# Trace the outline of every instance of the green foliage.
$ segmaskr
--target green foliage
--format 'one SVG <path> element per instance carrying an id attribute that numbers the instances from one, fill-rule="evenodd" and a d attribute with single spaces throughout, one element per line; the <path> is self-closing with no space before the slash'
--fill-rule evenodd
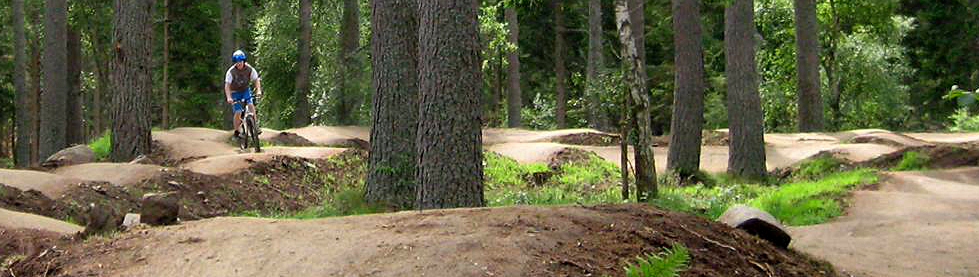
<path id="1" fill-rule="evenodd" d="M 834 173 L 818 180 L 797 182 L 784 185 L 765 193 L 750 201 L 751 206 L 756 206 L 770 213 L 787 225 L 804 225 L 820 223 L 825 221 L 842 213 L 842 207 L 839 199 L 846 195 L 849 189 L 857 184 L 873 182 L 877 181 L 877 175 L 870 169 L 858 169 Z"/>
<path id="2" fill-rule="evenodd" d="M 551 176 L 548 181 L 539 186 L 535 186 L 528 180 L 533 173 L 549 171 L 547 165 L 540 163 L 520 163 L 510 158 L 488 151 L 484 151 L 485 162 L 484 170 L 485 195 L 489 206 L 500 206 L 520 204 L 530 204 L 534 205 L 545 204 L 592 203 L 608 203 L 621 201 L 621 188 L 617 186 L 618 182 L 618 166 L 594 155 L 587 160 L 579 163 L 566 163 Z"/>
<path id="3" fill-rule="evenodd" d="M 593 153 L 589 153 L 590 155 L 588 159 L 584 161 L 570 161 L 561 165 L 559 173 L 556 177 L 557 183 L 578 186 L 589 189 L 596 189 L 615 186 L 619 181 L 620 171 L 618 164 L 609 161 Z"/>
<path id="4" fill-rule="evenodd" d="M 895 171 L 918 170 L 925 169 L 928 162 L 929 158 L 926 154 L 915 151 L 908 151 L 903 154 L 902 158 L 899 163 L 890 169 L 891 170 Z"/>
<path id="5" fill-rule="evenodd" d="M 95 153 L 95 160 L 102 160 L 107 157 L 111 150 L 111 130 L 106 130 L 102 135 L 98 137 L 91 140 L 87 145 L 92 148 Z"/>
<path id="6" fill-rule="evenodd" d="M 678 187 L 676 186 L 661 186 L 660 191 L 660 197 L 653 200 L 653 203 L 661 207 L 703 215 L 710 218 L 716 218 L 722 214 L 730 205 L 741 203 L 745 203 L 773 189 L 771 187 L 757 184 L 745 183 L 726 183 L 726 184 L 709 187 L 699 184 L 691 186 Z"/>
<path id="7" fill-rule="evenodd" d="M 948 128 L 952 131 L 960 132 L 965 131 L 979 131 L 979 115 L 972 115 L 967 108 L 959 108 L 949 117 L 952 121 L 952 125 Z"/>
<path id="8" fill-rule="evenodd" d="M 674 243 L 670 248 L 656 254 L 648 253 L 644 255 L 640 255 L 635 258 L 635 264 L 628 262 L 624 268 L 627 277 L 670 277 L 679 276 L 679 272 L 683 271 L 686 267 L 690 259 L 688 249 L 681 243 Z"/>
<path id="9" fill-rule="evenodd" d="M 513 159 L 491 151 L 483 151 L 484 161 L 484 185 L 487 190 L 492 190 L 523 185 L 527 183 L 522 176 L 536 172 L 540 172 L 548 170 L 547 165 L 541 162 L 529 163 L 520 163 Z"/>
<path id="10" fill-rule="evenodd" d="M 830 154 L 823 153 L 804 160 L 799 164 L 797 169 L 792 174 L 795 179 L 817 179 L 827 174 L 839 171 L 845 163 L 841 160 L 834 157 Z"/>

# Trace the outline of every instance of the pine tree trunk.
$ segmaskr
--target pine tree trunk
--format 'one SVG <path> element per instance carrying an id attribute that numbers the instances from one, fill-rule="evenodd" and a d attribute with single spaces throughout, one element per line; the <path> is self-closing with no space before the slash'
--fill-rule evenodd
<path id="1" fill-rule="evenodd" d="M 32 85 L 29 102 L 32 122 L 30 127 L 31 131 L 31 137 L 30 150 L 31 154 L 30 163 L 31 166 L 38 166 L 40 162 L 40 153 L 41 101 L 42 83 L 41 78 L 42 74 L 41 55 L 41 38 L 36 36 L 32 41 L 32 59 L 30 65 L 30 70 L 31 76 L 30 81 Z M 40 13 L 36 13 L 33 23 L 35 26 L 40 24 Z"/>
<path id="2" fill-rule="evenodd" d="M 84 144 L 84 128 L 82 116 L 81 89 L 81 41 L 80 36 L 74 28 L 67 29 L 67 82 L 68 86 L 66 104 L 66 145 Z"/>
<path id="3" fill-rule="evenodd" d="M 114 41 L 113 58 L 110 64 L 112 73 L 110 77 L 114 88 L 112 110 L 112 143 L 110 159 L 117 162 L 129 161 L 141 154 L 149 154 L 151 150 L 150 107 L 150 92 L 152 88 L 151 70 L 149 66 L 152 46 L 152 32 L 147 32 L 152 26 L 151 17 L 154 4 L 152 0 L 116 0 L 113 22 L 113 35 Z"/>
<path id="4" fill-rule="evenodd" d="M 798 109 L 799 131 L 804 132 L 822 131 L 824 127 L 824 120 L 822 100 L 820 92 L 819 61 L 819 44 L 818 37 L 815 0 L 794 0 L 796 26 L 795 30 L 796 42 L 796 52 L 798 103 Z"/>
<path id="5" fill-rule="evenodd" d="M 340 30 L 341 44 L 339 50 L 338 61 L 343 70 L 341 75 L 343 75 L 339 81 L 339 94 L 337 100 L 337 120 L 340 125 L 352 125 L 357 123 L 358 119 L 354 113 L 359 105 L 360 91 L 359 91 L 360 71 L 360 63 L 358 51 L 360 39 L 360 22 L 359 1 L 355 0 L 344 0 L 343 17 Z"/>
<path id="6" fill-rule="evenodd" d="M 556 76 L 555 80 L 556 84 L 556 109 L 555 114 L 557 127 L 562 129 L 567 127 L 566 117 L 567 107 L 567 71 L 565 63 L 565 56 L 566 49 L 564 35 L 565 30 L 564 19 L 564 6 L 561 0 L 552 0 L 552 6 L 554 10 L 554 28 L 555 50 L 555 72 Z"/>
<path id="7" fill-rule="evenodd" d="M 297 73 L 295 83 L 295 91 L 296 104 L 293 123 L 293 126 L 300 127 L 306 126 L 310 124 L 310 107 L 308 97 L 310 89 L 311 34 L 312 24 L 311 19 L 312 5 L 311 0 L 300 0 L 300 36 L 298 40 L 298 44 Z"/>
<path id="8" fill-rule="evenodd" d="M 637 137 L 634 148 L 637 201 L 648 201 L 657 197 L 658 193 L 655 163 L 650 125 L 651 111 L 651 104 L 646 82 L 645 74 L 641 69 L 642 60 L 638 51 L 637 41 L 634 36 L 629 10 L 633 8 L 626 0 L 616 0 L 616 23 L 622 47 L 621 51 L 626 70 L 623 75 L 626 83 L 629 87 L 629 97 L 631 97 L 631 112 Z"/>
<path id="9" fill-rule="evenodd" d="M 675 58 L 675 86 L 673 112 L 671 127 L 671 139 L 669 145 L 667 168 L 675 171 L 683 177 L 693 174 L 699 170 L 701 150 L 704 103 L 704 73 L 702 44 L 701 40 L 702 32 L 700 22 L 699 1 L 693 0 L 675 0 L 672 5 L 673 9 L 674 42 L 676 51 Z"/>
<path id="10" fill-rule="evenodd" d="M 373 72 L 373 115 L 370 139 L 369 165 L 365 186 L 365 200 L 396 208 L 410 208 L 415 204 L 416 190 L 416 147 L 418 116 L 418 35 L 417 0 L 392 0 L 390 1 L 372 1 L 372 32 L 371 49 Z"/>
<path id="11" fill-rule="evenodd" d="M 483 161 L 480 111 L 481 63 L 478 35 L 478 25 L 476 7 L 472 1 L 438 0 L 419 1 L 419 86 L 421 93 L 417 145 L 418 158 L 416 179 L 418 183 L 416 202 L 417 209 L 485 206 L 483 191 Z"/>
<path id="12" fill-rule="evenodd" d="M 507 127 L 513 128 L 520 127 L 522 123 L 521 115 L 522 101 L 521 83 L 519 53 L 519 46 L 518 48 L 507 52 L 508 66 L 508 94 L 507 101 L 508 105 L 507 114 Z M 505 8 L 505 18 L 508 24 L 508 41 L 514 45 L 518 45 L 519 37 L 519 24 L 516 9 L 512 6 L 514 3 Z"/>
<path id="13" fill-rule="evenodd" d="M 67 101 L 68 87 L 65 66 L 67 60 L 66 45 L 66 27 L 67 8 L 65 0 L 51 0 L 45 2 L 44 33 L 44 48 L 42 59 L 42 65 L 44 73 L 43 81 L 44 89 L 41 95 L 40 139 L 39 158 L 44 159 L 67 146 L 66 139 Z"/>
<path id="14" fill-rule="evenodd" d="M 755 38 L 754 9 L 754 0 L 732 0 L 725 11 L 725 45 L 728 115 L 730 130 L 728 172 L 736 176 L 759 177 L 766 175 L 766 160 L 764 144 L 763 112 L 758 87 L 755 56 Z"/>
<path id="15" fill-rule="evenodd" d="M 218 71 L 221 77 L 223 76 L 230 66 L 231 56 L 235 50 L 235 44 L 233 15 L 234 9 L 232 0 L 219 0 L 220 10 L 221 54 L 218 59 Z M 226 101 L 226 96 L 224 92 L 225 83 L 224 78 L 220 77 L 216 87 L 218 103 L 222 106 L 222 119 L 224 128 L 229 130 L 233 129 L 233 114 L 232 107 Z"/>
<path id="16" fill-rule="evenodd" d="M 14 70 L 13 74 L 16 97 L 16 133 L 17 135 L 15 143 L 15 165 L 19 167 L 27 167 L 31 162 L 31 149 L 30 145 L 32 130 L 31 126 L 33 120 L 29 111 L 29 102 L 31 98 L 27 89 L 25 76 L 27 68 L 24 1 L 22 0 L 13 0 L 12 5 L 14 36 Z"/>
<path id="17" fill-rule="evenodd" d="M 170 21 L 169 14 L 169 0 L 164 0 L 163 9 L 164 18 L 163 25 L 163 64 L 162 97 L 162 128 L 166 129 L 170 129 L 170 95 L 169 72 L 169 25 Z"/>
<path id="18" fill-rule="evenodd" d="M 592 128 L 605 131 L 609 129 L 609 122 L 601 107 L 601 99 L 600 95 L 603 93 L 599 80 L 601 71 L 605 69 L 604 58 L 602 30 L 602 13 L 601 0 L 589 0 L 588 39 L 588 59 L 586 67 L 586 92 L 589 126 Z"/>

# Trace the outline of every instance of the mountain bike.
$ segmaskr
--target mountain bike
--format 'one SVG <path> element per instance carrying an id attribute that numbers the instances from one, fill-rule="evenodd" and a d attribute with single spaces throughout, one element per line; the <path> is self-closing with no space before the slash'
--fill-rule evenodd
<path id="1" fill-rule="evenodd" d="M 241 124 L 239 127 L 239 132 L 238 141 L 240 149 L 244 150 L 248 148 L 250 143 L 254 148 L 256 153 L 261 152 L 261 148 L 255 114 L 251 107 L 248 103 L 247 99 L 240 99 L 233 102 L 243 104 L 243 110 L 241 114 Z M 257 97 L 252 97 L 253 101 L 257 101 Z"/>

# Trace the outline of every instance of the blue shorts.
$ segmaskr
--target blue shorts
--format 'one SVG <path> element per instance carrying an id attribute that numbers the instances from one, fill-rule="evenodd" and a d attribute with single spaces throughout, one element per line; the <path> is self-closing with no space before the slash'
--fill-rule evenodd
<path id="1" fill-rule="evenodd" d="M 237 101 L 243 99 L 247 99 L 247 103 L 252 103 L 252 98 L 251 91 L 250 87 L 246 88 L 246 89 L 238 91 L 232 91 L 231 96 L 233 101 Z M 244 110 L 244 106 L 240 103 L 236 102 L 233 105 L 233 111 L 238 112 Z"/>

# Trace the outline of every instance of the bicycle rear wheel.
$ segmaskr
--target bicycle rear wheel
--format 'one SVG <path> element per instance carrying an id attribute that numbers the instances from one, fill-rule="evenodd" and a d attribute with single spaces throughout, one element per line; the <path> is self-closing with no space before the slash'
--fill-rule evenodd
<path id="1" fill-rule="evenodd" d="M 254 146 L 255 152 L 257 153 L 261 152 L 261 148 L 257 130 L 256 127 L 253 116 L 247 116 L 246 119 L 247 124 L 248 134 Z"/>

